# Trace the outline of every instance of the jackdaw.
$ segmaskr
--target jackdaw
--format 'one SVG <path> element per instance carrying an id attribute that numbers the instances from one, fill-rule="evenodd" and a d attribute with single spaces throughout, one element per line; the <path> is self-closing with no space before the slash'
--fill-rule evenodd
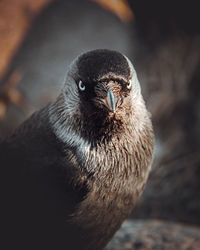
<path id="1" fill-rule="evenodd" d="M 132 210 L 143 190 L 151 167 L 154 144 L 154 136 L 150 116 L 145 106 L 136 72 L 132 64 L 128 58 L 120 53 L 115 51 L 99 49 L 85 53 L 77 57 L 68 68 L 65 83 L 57 99 L 33 114 L 6 139 L 0 144 L 1 198 L 1 225 L 3 236 L 1 243 L 6 245 L 0 249 L 20 249 L 24 250 L 37 249 L 99 250 L 105 247 L 108 242 Z"/>

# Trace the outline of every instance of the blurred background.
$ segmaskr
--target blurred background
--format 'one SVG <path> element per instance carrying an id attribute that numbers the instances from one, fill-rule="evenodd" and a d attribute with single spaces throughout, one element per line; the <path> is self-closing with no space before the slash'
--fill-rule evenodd
<path id="1" fill-rule="evenodd" d="M 139 0 L 76 0 L 71 1 L 59 0 L 0 0 L 0 138 L 2 139 L 11 132 L 34 111 L 40 108 L 56 97 L 63 83 L 67 66 L 79 53 L 98 48 L 106 48 L 120 51 L 131 59 L 136 69 L 142 88 L 142 92 L 148 108 L 151 113 L 156 137 L 155 159 L 145 192 L 128 220 L 109 245 L 107 249 L 200 249 L 200 18 L 198 1 L 187 1 L 171 0 L 165 1 L 153 0 L 149 1 Z"/>

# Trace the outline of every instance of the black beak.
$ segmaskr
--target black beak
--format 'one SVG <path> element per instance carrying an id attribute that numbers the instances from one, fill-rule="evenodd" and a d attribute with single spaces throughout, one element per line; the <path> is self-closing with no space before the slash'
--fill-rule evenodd
<path id="1" fill-rule="evenodd" d="M 119 98 L 114 96 L 113 92 L 111 92 L 113 91 L 109 89 L 107 92 L 107 95 L 105 99 L 105 104 L 111 112 L 115 113 L 118 101 L 119 101 Z"/>

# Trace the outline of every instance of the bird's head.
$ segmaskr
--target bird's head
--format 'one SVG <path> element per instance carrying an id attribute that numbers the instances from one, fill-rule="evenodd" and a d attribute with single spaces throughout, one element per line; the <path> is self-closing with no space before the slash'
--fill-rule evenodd
<path id="1" fill-rule="evenodd" d="M 68 70 L 64 88 L 62 92 L 65 101 L 66 109 L 68 109 L 68 114 L 72 116 L 82 116 L 82 121 L 85 120 L 86 126 L 90 123 L 94 125 L 97 130 L 101 129 L 102 125 L 105 129 L 110 124 L 122 124 L 127 121 L 134 110 L 137 103 L 141 96 L 140 91 L 140 85 L 137 79 L 137 76 L 132 64 L 128 58 L 119 52 L 109 50 L 99 49 L 82 54 L 73 61 Z"/>

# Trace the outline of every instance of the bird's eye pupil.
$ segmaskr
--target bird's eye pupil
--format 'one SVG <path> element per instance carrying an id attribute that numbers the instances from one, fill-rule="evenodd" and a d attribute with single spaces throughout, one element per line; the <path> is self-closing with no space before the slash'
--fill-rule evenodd
<path id="1" fill-rule="evenodd" d="M 85 90 L 85 85 L 84 84 L 80 79 L 79 84 L 79 88 L 82 92 L 83 91 Z"/>
<path id="2" fill-rule="evenodd" d="M 131 80 L 127 86 L 128 89 L 131 89 L 131 84 L 132 86 Z"/>

